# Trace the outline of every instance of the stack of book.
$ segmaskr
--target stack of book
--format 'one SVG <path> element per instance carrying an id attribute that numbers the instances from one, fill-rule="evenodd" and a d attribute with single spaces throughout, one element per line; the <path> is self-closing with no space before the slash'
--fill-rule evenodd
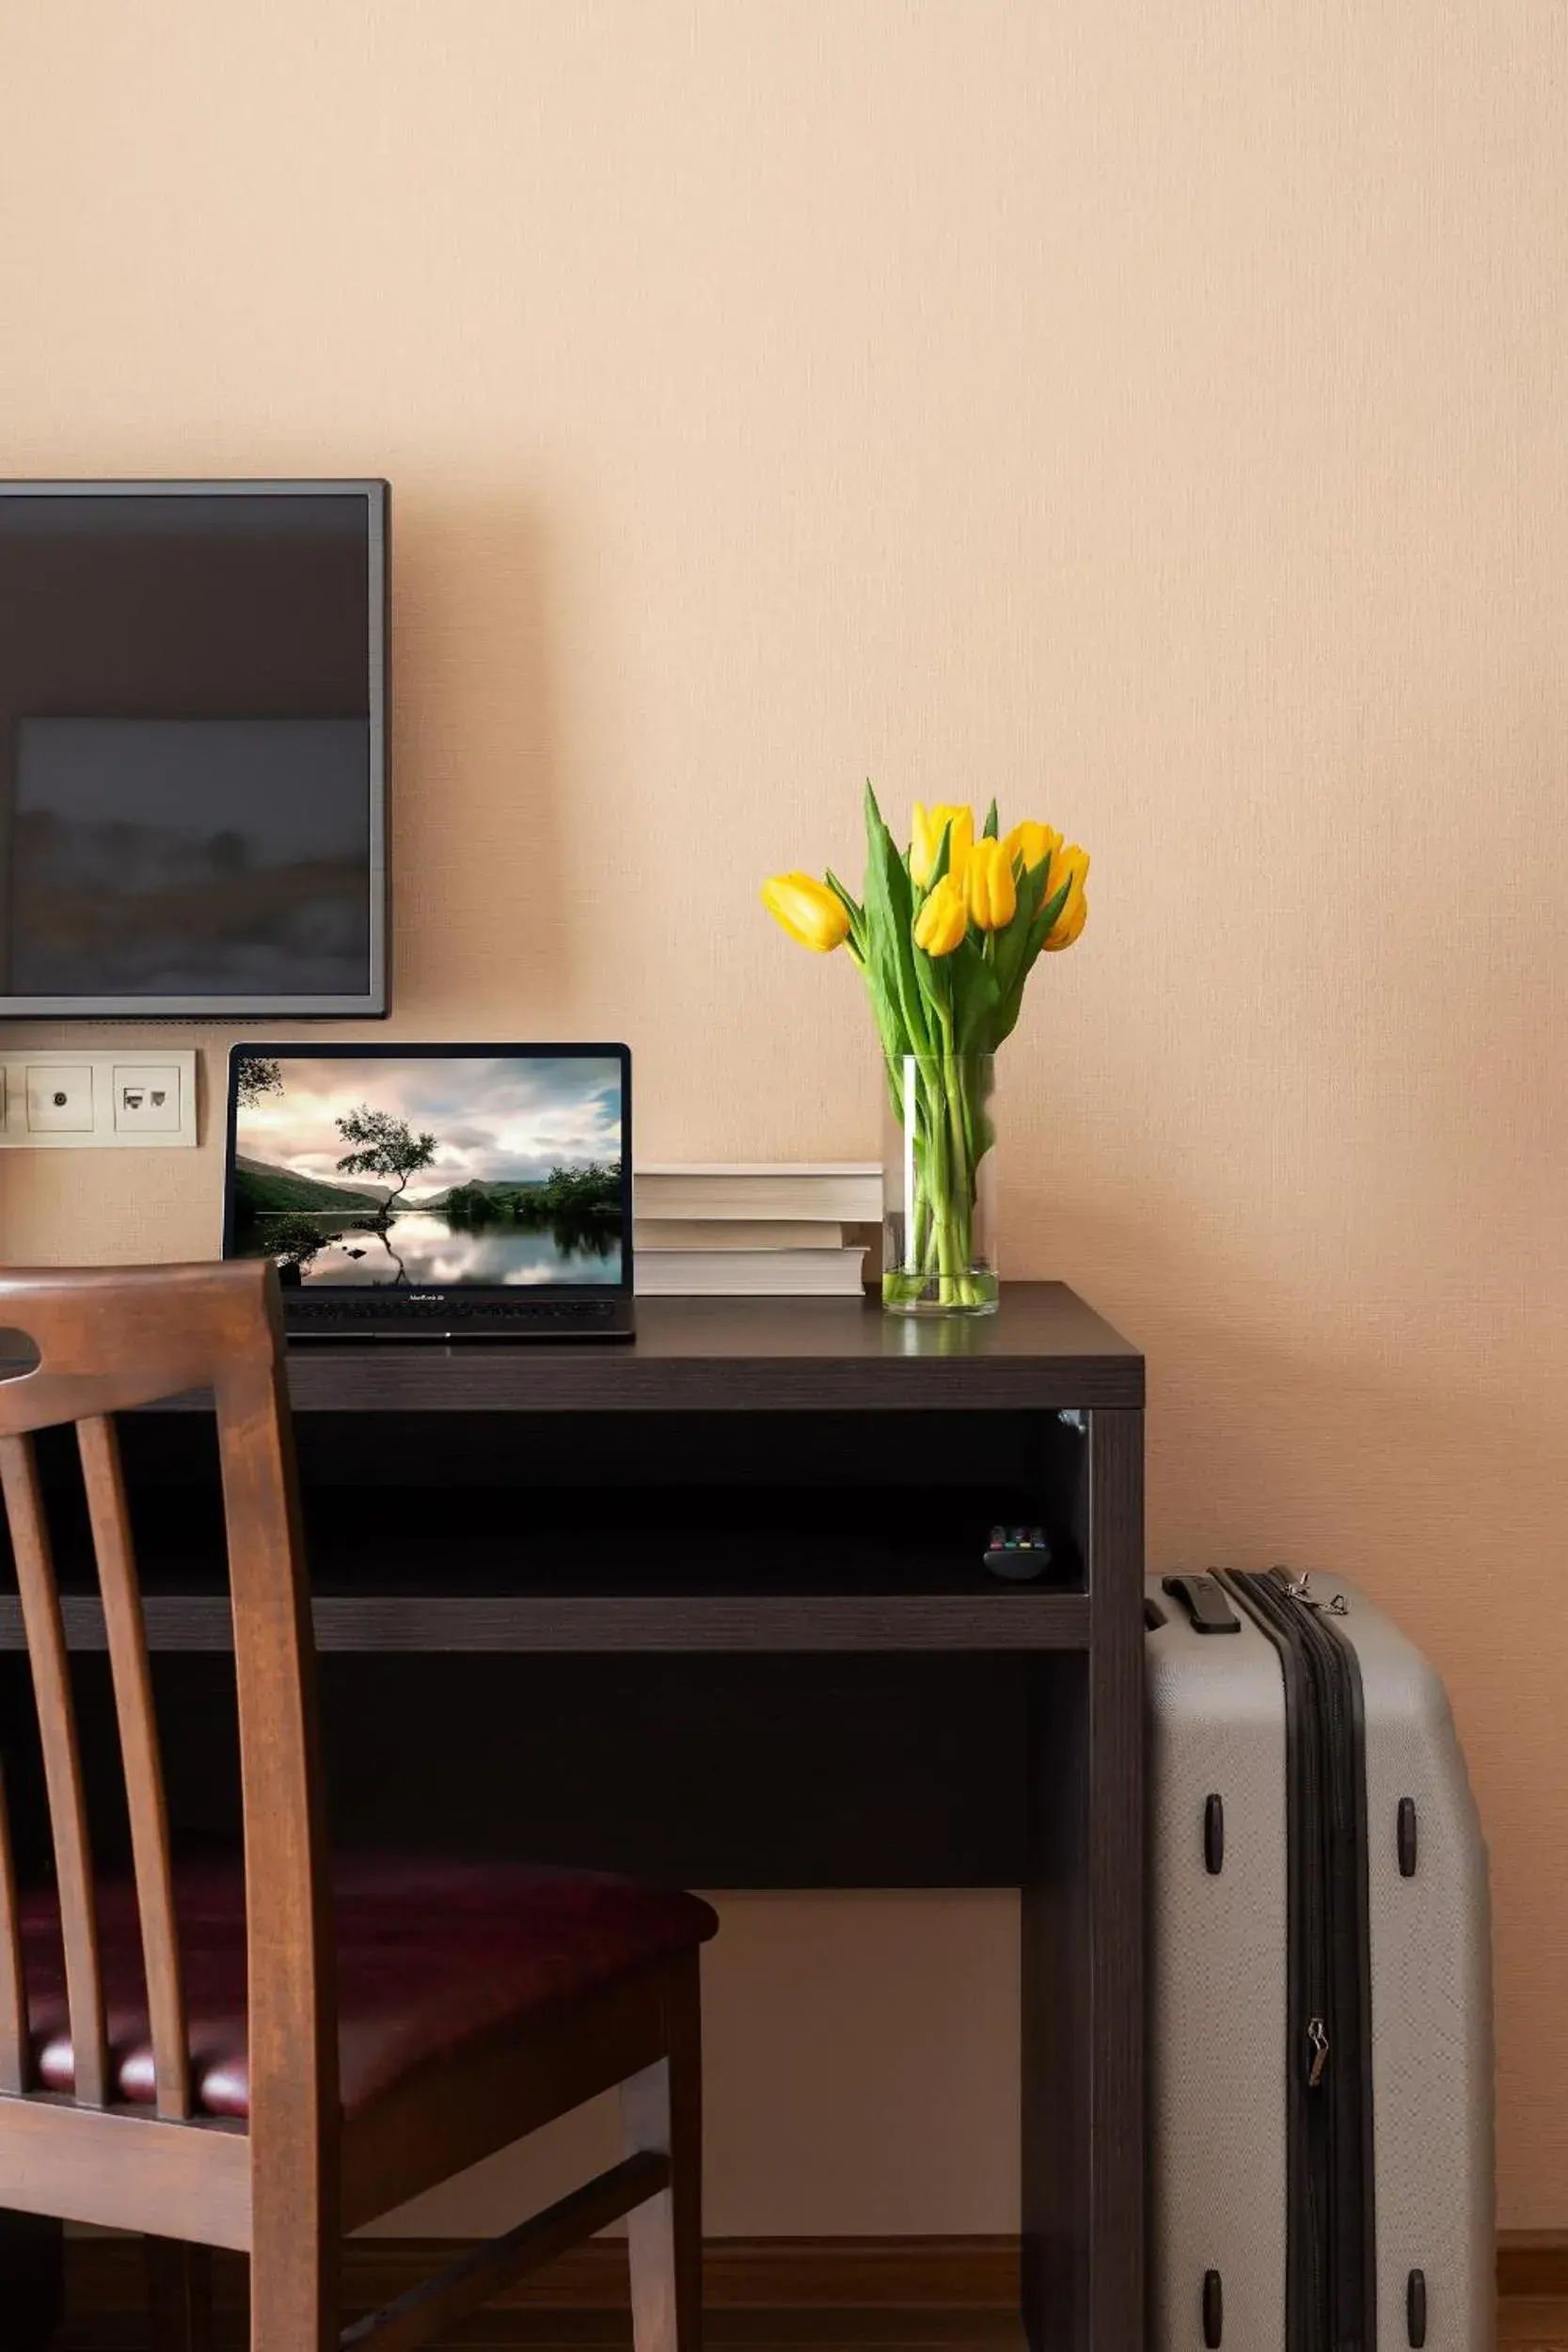
<path id="1" fill-rule="evenodd" d="M 637 1292 L 649 1295 L 856 1296 L 879 1279 L 881 1170 L 874 1162 L 782 1166 L 643 1166 L 635 1169 L 635 1266 Z"/>

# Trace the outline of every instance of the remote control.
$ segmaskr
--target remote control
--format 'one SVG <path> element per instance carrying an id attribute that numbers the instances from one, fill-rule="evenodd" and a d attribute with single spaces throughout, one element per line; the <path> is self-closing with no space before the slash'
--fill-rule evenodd
<path id="1" fill-rule="evenodd" d="M 983 1564 L 990 1572 L 1009 1581 L 1032 1581 L 1046 1573 L 1052 1565 L 1051 1548 L 1040 1526 L 997 1526 L 992 1527 Z"/>

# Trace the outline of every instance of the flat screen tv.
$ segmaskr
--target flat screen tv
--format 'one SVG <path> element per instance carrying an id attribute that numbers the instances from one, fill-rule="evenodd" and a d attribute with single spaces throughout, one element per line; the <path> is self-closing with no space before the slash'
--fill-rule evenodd
<path id="1" fill-rule="evenodd" d="M 0 1016 L 379 1015 L 387 1010 L 388 485 L 380 481 L 0 483 Z"/>

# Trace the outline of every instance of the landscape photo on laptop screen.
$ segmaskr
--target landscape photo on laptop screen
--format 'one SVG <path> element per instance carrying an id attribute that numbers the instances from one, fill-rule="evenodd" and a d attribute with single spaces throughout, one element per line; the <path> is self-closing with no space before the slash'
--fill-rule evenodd
<path id="1" fill-rule="evenodd" d="M 618 1283 L 623 1277 L 622 1064 L 610 1057 L 273 1056 L 241 1056 L 237 1066 L 231 1254 L 272 1257 L 286 1288 Z"/>

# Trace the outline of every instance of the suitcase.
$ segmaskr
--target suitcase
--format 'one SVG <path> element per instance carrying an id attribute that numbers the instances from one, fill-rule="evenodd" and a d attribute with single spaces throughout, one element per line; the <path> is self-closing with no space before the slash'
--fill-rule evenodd
<path id="1" fill-rule="evenodd" d="M 1477 1813 L 1445 1692 L 1435 1673 L 1373 1602 L 1342 1580 L 1275 1571 L 1149 1579 L 1146 1590 L 1149 1873 L 1150 2342 L 1161 2352 L 1227 2346 L 1235 2352 L 1487 2352 L 1495 2337 L 1493 2063 L 1487 1863 Z"/>

